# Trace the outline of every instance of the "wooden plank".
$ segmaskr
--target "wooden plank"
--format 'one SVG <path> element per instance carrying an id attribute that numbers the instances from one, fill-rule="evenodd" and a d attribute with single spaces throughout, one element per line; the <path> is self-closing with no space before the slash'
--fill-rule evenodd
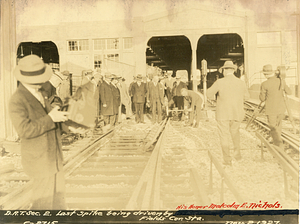
<path id="1" fill-rule="evenodd" d="M 141 148 L 143 147 L 141 146 L 131 146 L 127 145 L 123 146 L 113 145 L 108 145 L 110 146 L 106 146 L 111 150 L 137 150 Z"/>
<path id="2" fill-rule="evenodd" d="M 215 166 L 222 178 L 223 177 L 226 184 L 235 197 L 239 203 L 243 203 L 244 201 L 240 194 L 239 194 L 237 190 L 234 186 L 228 175 L 226 173 L 222 166 L 216 158 L 212 153 L 209 149 L 208 152 L 208 154 L 211 160 Z"/>
<path id="3" fill-rule="evenodd" d="M 108 188 L 103 187 L 91 188 L 81 188 L 67 187 L 66 189 L 66 193 L 69 194 L 79 194 L 83 193 L 83 194 L 87 193 L 96 194 L 100 193 L 101 194 L 111 194 L 109 193 L 116 194 L 121 194 L 129 192 L 131 192 L 133 188 L 116 187 Z"/>
<path id="4" fill-rule="evenodd" d="M 99 156 L 108 154 L 113 155 L 145 155 L 145 152 L 134 150 L 112 150 L 114 151 L 108 150 L 100 150 L 102 151 L 98 151 L 93 154 L 95 155 L 99 155 Z"/>
<path id="5" fill-rule="evenodd" d="M 98 174 L 113 175 L 121 172 L 128 175 L 137 175 L 141 174 L 143 170 L 138 169 L 134 168 L 117 169 L 113 167 L 109 168 L 105 168 L 107 167 L 100 169 L 81 168 L 73 172 L 74 175 L 78 175 L 76 174 L 83 175 L 94 175 Z"/>
<path id="6" fill-rule="evenodd" d="M 0 174 L 8 173 L 14 171 L 15 169 L 14 164 L 10 163 L 9 164 L 3 165 L 1 165 L 0 170 Z"/>
<path id="7" fill-rule="evenodd" d="M 5 176 L 7 177 L 2 177 L 1 180 L 8 181 L 28 181 L 30 180 L 28 176 Z"/>
<path id="8" fill-rule="evenodd" d="M 122 182 L 128 184 L 132 185 L 133 184 L 139 179 L 139 176 L 121 176 L 119 177 L 115 176 L 111 176 L 105 177 L 93 176 L 95 177 L 75 177 L 70 179 L 66 179 L 66 183 L 69 184 L 87 185 L 100 184 L 117 184 Z"/>
<path id="9" fill-rule="evenodd" d="M 92 157 L 88 159 L 88 161 L 93 162 L 99 161 L 104 162 L 135 162 L 148 161 L 149 158 L 144 156 L 137 156 L 133 157 L 125 156 L 120 156 L 100 157 L 92 156 Z"/>

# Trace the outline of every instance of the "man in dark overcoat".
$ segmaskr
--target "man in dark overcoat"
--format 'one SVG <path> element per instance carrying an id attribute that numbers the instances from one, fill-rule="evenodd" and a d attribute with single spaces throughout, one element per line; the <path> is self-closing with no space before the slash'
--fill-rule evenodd
<path id="1" fill-rule="evenodd" d="M 128 91 L 130 97 L 131 103 L 131 110 L 134 115 L 135 112 L 135 106 L 133 101 L 133 97 L 132 88 L 133 84 L 136 83 L 136 76 L 133 76 L 133 82 L 131 82 L 129 86 Z"/>
<path id="2" fill-rule="evenodd" d="M 112 101 L 114 100 L 113 97 L 111 81 L 112 76 L 108 71 L 105 75 L 104 80 L 100 86 L 100 93 L 101 105 L 100 107 L 101 113 L 103 116 L 105 126 L 106 125 L 111 124 L 111 125 L 115 123 L 115 119 L 113 107 L 114 102 Z"/>
<path id="3" fill-rule="evenodd" d="M 60 72 L 57 71 L 53 73 L 49 81 L 46 82 L 42 84 L 42 86 L 46 93 L 48 98 L 50 98 L 52 96 L 57 95 L 57 88 L 59 87 L 62 82 L 64 77 L 63 76 Z"/>
<path id="4" fill-rule="evenodd" d="M 49 80 L 52 74 L 52 69 L 47 65 L 37 55 L 28 55 L 20 60 L 14 71 L 14 75 L 20 83 L 16 91 L 12 96 L 9 103 L 9 111 L 13 125 L 17 132 L 21 140 L 21 154 L 23 169 L 33 182 L 32 206 L 30 209 L 43 210 L 54 209 L 58 210 L 62 209 L 66 209 L 65 198 L 65 182 L 63 170 L 63 159 L 61 141 L 61 131 L 56 122 L 66 122 L 68 113 L 60 111 L 58 106 L 52 109 L 44 92 L 40 90 L 42 84 Z"/>
<path id="5" fill-rule="evenodd" d="M 158 76 L 154 76 L 152 80 L 148 85 L 147 98 L 148 103 L 150 103 L 150 106 L 152 110 L 152 122 L 153 124 L 157 122 L 160 123 L 162 119 L 162 106 L 164 102 L 164 88 L 162 84 L 157 81 L 159 80 Z"/>
<path id="6" fill-rule="evenodd" d="M 117 86 L 118 81 L 118 77 L 117 76 L 113 74 L 112 76 L 111 85 L 112 92 L 113 98 L 113 113 L 115 118 L 114 119 L 114 123 L 110 125 L 114 126 L 118 121 L 118 116 L 121 100 L 119 88 Z"/>
<path id="7" fill-rule="evenodd" d="M 133 83 L 132 85 L 131 92 L 133 96 L 133 102 L 135 105 L 136 115 L 135 119 L 137 123 L 144 123 L 144 108 L 145 100 L 147 92 L 147 88 L 146 84 L 142 82 L 142 75 L 140 74 L 138 74 L 136 78 L 136 83 Z"/>
<path id="8" fill-rule="evenodd" d="M 266 101 L 265 102 L 265 113 L 268 119 L 269 126 L 270 130 L 270 134 L 273 139 L 273 143 L 277 146 L 283 148 L 283 143 L 281 138 L 282 120 L 285 116 L 286 106 L 284 100 L 284 93 L 288 94 L 292 93 L 291 89 L 287 86 L 285 81 L 283 78 L 281 79 L 275 75 L 275 71 L 272 70 L 272 65 L 271 64 L 263 66 L 263 72 L 267 80 L 261 84 L 261 89 L 259 97 L 262 102 Z"/>

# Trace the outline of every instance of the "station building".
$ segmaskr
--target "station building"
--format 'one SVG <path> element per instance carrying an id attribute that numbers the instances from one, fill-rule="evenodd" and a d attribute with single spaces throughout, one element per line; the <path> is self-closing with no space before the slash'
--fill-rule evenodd
<path id="1" fill-rule="evenodd" d="M 287 69 L 287 82 L 294 92 L 294 100 L 298 101 L 299 73 L 299 30 L 299 15 L 292 13 L 288 14 L 272 13 L 265 15 L 263 21 L 253 11 L 227 11 L 222 8 L 213 8 L 203 5 L 203 7 L 169 11 L 144 17 L 136 17 L 126 20 L 94 21 L 90 22 L 62 22 L 57 25 L 29 26 L 15 27 L 16 17 L 14 7 L 8 4 L 9 1 L 1 1 L 1 63 L 1 92 L 0 105 L 7 105 L 10 97 L 16 88 L 17 83 L 12 74 L 13 69 L 20 58 L 30 54 L 37 54 L 54 69 L 62 71 L 67 70 L 73 75 L 74 85 L 80 85 L 80 78 L 83 70 L 99 68 L 103 71 L 108 71 L 123 76 L 129 84 L 137 73 L 146 76 L 148 66 L 155 66 L 167 71 L 187 70 L 191 88 L 195 88 L 200 84 L 201 76 L 201 62 L 204 58 L 207 62 L 208 75 L 214 75 L 226 60 L 232 60 L 239 67 L 238 71 L 245 81 L 252 97 L 257 99 L 260 85 L 265 79 L 261 71 L 264 64 L 271 64 L 275 70 L 278 65 L 285 65 Z M 1 125 L 0 130 L 0 139 L 13 139 L 15 134 L 9 120 L 7 106 L 1 107 L 0 118 Z M 207 80 L 213 82 L 214 77 Z"/>

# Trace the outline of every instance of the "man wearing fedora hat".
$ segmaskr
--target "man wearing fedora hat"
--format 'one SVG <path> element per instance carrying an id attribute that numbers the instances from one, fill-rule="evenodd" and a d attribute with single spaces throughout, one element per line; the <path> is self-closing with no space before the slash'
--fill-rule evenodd
<path id="1" fill-rule="evenodd" d="M 115 117 L 114 119 L 114 123 L 110 125 L 114 125 L 113 126 L 120 120 L 118 120 L 119 110 L 121 103 L 121 97 L 119 88 L 117 86 L 119 77 L 117 75 L 113 74 L 112 75 L 111 86 L 113 98 L 113 112 Z"/>
<path id="2" fill-rule="evenodd" d="M 57 88 L 57 90 L 56 90 L 59 97 L 60 97 L 64 104 L 67 104 L 69 100 L 71 97 L 70 83 L 70 79 L 71 75 L 69 71 L 66 70 L 61 73 L 61 74 L 63 77 L 63 79 L 61 83 Z"/>
<path id="3" fill-rule="evenodd" d="M 54 95 L 57 95 L 57 89 L 63 81 L 64 77 L 59 71 L 55 71 L 52 75 L 49 81 L 46 82 L 42 84 L 42 86 L 47 94 L 48 99 L 49 98 Z"/>
<path id="4" fill-rule="evenodd" d="M 268 64 L 269 65 L 264 65 L 262 71 L 265 76 L 268 79 L 262 83 L 259 97 L 262 102 L 265 102 L 265 113 L 268 119 L 269 126 L 270 130 L 270 135 L 272 136 L 274 144 L 282 148 L 283 148 L 283 143 L 281 137 L 281 125 L 283 117 L 284 119 L 284 115 L 286 108 L 284 101 L 284 92 L 287 94 L 292 94 L 291 90 L 286 84 L 284 78 L 282 80 L 275 75 L 275 71 L 272 69 L 272 65 Z"/>
<path id="5" fill-rule="evenodd" d="M 141 74 L 138 74 L 136 78 L 136 82 L 132 85 L 131 91 L 133 98 L 133 102 L 135 106 L 135 109 L 136 115 L 135 119 L 137 123 L 144 123 L 144 107 L 147 90 L 147 86 L 146 83 L 142 82 L 143 78 Z"/>
<path id="6" fill-rule="evenodd" d="M 245 114 L 244 109 L 244 100 L 248 98 L 249 94 L 247 89 L 245 83 L 234 75 L 234 72 L 236 68 L 232 61 L 226 61 L 220 69 L 223 72 L 224 78 L 218 79 L 207 91 L 207 97 L 211 99 L 215 99 L 215 96 L 218 92 L 216 112 L 216 117 L 221 145 L 223 154 L 223 163 L 226 165 L 231 165 L 231 159 L 229 147 L 230 134 L 234 145 L 234 157 L 237 161 L 241 159 L 240 146 L 240 134 L 239 132 L 240 124 L 243 119 Z"/>
<path id="7" fill-rule="evenodd" d="M 15 69 L 14 74 L 16 78 L 20 83 L 16 91 L 11 97 L 9 105 L 9 111 L 12 122 L 21 140 L 21 147 L 22 163 L 24 171 L 33 181 L 32 209 L 66 209 L 65 199 L 64 195 L 65 189 L 63 169 L 63 160 L 60 131 L 58 123 L 68 120 L 68 113 L 60 111 L 58 105 L 52 109 L 44 92 L 39 90 L 43 83 L 47 82 L 52 75 L 52 69 L 47 65 L 37 55 L 30 55 L 21 59 Z"/>
<path id="8" fill-rule="evenodd" d="M 183 82 L 182 83 L 182 79 L 181 75 L 177 74 L 176 75 L 176 79 L 174 83 L 173 84 L 173 88 L 172 90 L 173 100 L 176 108 L 177 106 L 178 110 L 183 110 L 184 108 L 184 96 L 181 95 L 181 89 L 185 88 L 186 89 L 187 89 L 187 85 Z M 179 120 L 181 120 L 182 115 L 181 111 L 179 114 Z"/>
<path id="9" fill-rule="evenodd" d="M 112 74 L 110 72 L 106 72 L 104 76 L 104 80 L 99 89 L 100 91 L 100 100 L 101 105 L 100 106 L 101 113 L 103 116 L 105 126 L 106 125 L 110 124 L 111 125 L 115 124 L 114 104 L 114 100 L 113 95 L 111 82 L 112 78 Z"/>

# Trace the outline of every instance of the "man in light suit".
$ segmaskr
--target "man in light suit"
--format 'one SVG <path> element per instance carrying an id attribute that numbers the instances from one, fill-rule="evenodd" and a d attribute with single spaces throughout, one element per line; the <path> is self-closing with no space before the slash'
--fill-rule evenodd
<path id="1" fill-rule="evenodd" d="M 266 101 L 265 102 L 265 113 L 268 119 L 269 126 L 270 130 L 270 134 L 273 139 L 273 143 L 277 146 L 283 148 L 283 143 L 281 138 L 281 134 L 282 120 L 284 118 L 284 114 L 286 110 L 286 106 L 284 100 L 284 91 L 287 95 L 292 93 L 291 89 L 287 86 L 285 80 L 282 78 L 275 76 L 275 71 L 273 71 L 271 65 L 264 65 L 262 71 L 267 79 L 261 85 L 261 89 L 259 97 L 262 102 Z"/>
<path id="2" fill-rule="evenodd" d="M 125 78 L 119 77 L 119 82 L 117 83 L 117 87 L 118 87 L 120 91 L 121 101 L 121 106 L 119 108 L 119 112 L 118 121 L 121 122 L 122 120 L 122 105 L 124 105 L 126 112 L 126 119 L 129 119 L 132 114 L 131 105 L 131 98 L 130 98 L 128 90 L 125 82 Z"/>
<path id="3" fill-rule="evenodd" d="M 152 111 L 152 122 L 153 124 L 157 122 L 160 123 L 162 119 L 162 106 L 164 102 L 164 88 L 162 84 L 157 81 L 159 80 L 158 76 L 154 76 L 151 82 L 149 82 L 147 96 L 147 100 L 151 107 Z M 156 117 L 156 111 L 157 113 L 157 120 Z"/>
<path id="4" fill-rule="evenodd" d="M 232 61 L 226 61 L 221 69 L 225 77 L 217 80 L 207 91 L 207 97 L 211 99 L 215 99 L 215 94 L 219 93 L 217 99 L 216 116 L 216 120 L 217 120 L 220 139 L 223 155 L 224 165 L 231 165 L 231 159 L 229 147 L 229 142 L 230 134 L 234 145 L 234 157 L 237 161 L 241 159 L 240 146 L 240 134 L 239 132 L 240 124 L 243 119 L 245 114 L 244 109 L 244 100 L 250 97 L 247 89 L 245 83 L 234 75 L 234 72 L 236 68 Z"/>
<path id="5" fill-rule="evenodd" d="M 16 78 L 20 83 L 16 91 L 12 96 L 9 103 L 9 111 L 13 125 L 17 132 L 21 140 L 21 149 L 22 163 L 24 171 L 33 181 L 32 207 L 29 209 L 43 210 L 54 209 L 58 210 L 62 209 L 66 209 L 65 198 L 65 182 L 63 171 L 63 159 L 61 141 L 61 131 L 56 122 L 63 122 L 68 119 L 67 112 L 58 111 L 59 107 L 57 106 L 52 109 L 44 91 L 39 90 L 43 84 L 49 80 L 52 74 L 52 69 L 47 65 L 37 55 L 28 55 L 20 60 L 14 72 Z"/>

